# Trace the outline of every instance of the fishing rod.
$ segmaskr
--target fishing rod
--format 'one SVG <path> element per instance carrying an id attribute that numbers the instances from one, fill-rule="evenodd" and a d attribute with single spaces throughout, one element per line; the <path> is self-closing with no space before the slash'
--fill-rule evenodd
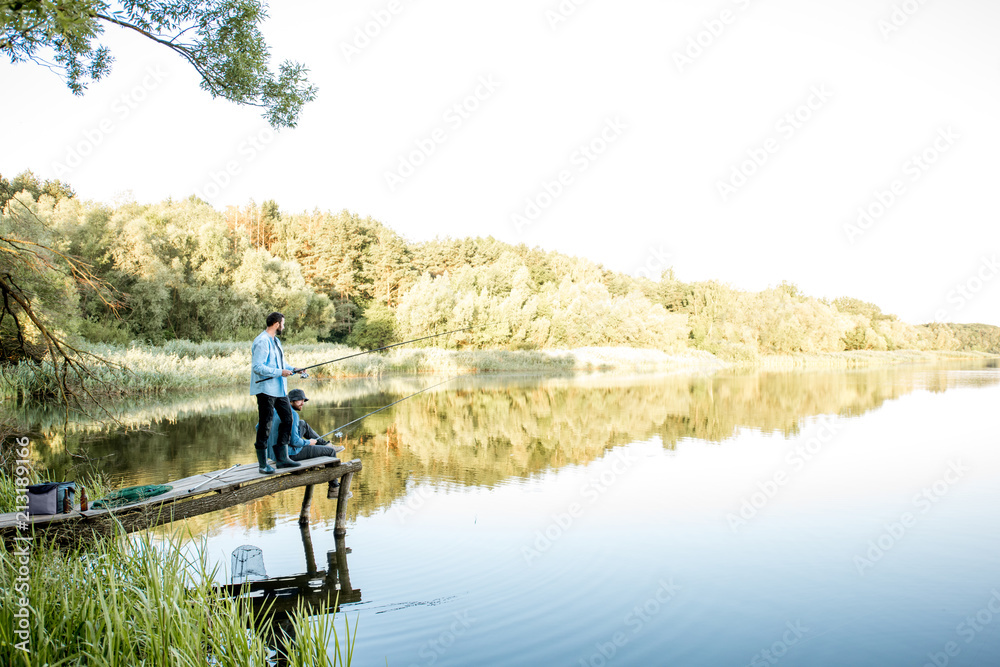
<path id="1" fill-rule="evenodd" d="M 192 492 L 211 481 L 215 480 L 224 476 L 234 469 L 241 465 L 237 463 L 232 466 L 228 469 L 220 472 L 214 476 L 210 476 L 205 480 L 199 484 L 192 488 L 188 489 L 188 494 Z"/>
<path id="2" fill-rule="evenodd" d="M 384 346 L 376 349 L 360 352 L 329 361 L 316 364 L 302 368 L 296 368 L 291 371 L 294 375 L 316 367 L 329 364 L 359 356 L 388 349 L 393 347 L 416 342 L 445 335 L 469 330 L 483 325 L 474 325 L 460 329 L 427 336 L 420 338 Z M 263 382 L 271 378 L 265 378 L 255 381 L 258 383 Z"/>
<path id="3" fill-rule="evenodd" d="M 456 375 L 444 381 L 421 390 L 362 416 L 330 431 L 320 436 L 316 439 L 322 439 L 329 435 L 334 434 L 338 437 L 343 437 L 343 430 L 348 427 L 372 415 L 382 411 L 399 403 L 419 394 L 452 381 L 460 376 Z"/>

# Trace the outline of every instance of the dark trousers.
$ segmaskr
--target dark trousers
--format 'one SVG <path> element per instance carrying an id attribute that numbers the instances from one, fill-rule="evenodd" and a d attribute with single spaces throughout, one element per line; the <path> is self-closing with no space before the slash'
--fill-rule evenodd
<path id="1" fill-rule="evenodd" d="M 290 404 L 287 397 L 275 397 L 264 394 L 257 394 L 258 414 L 258 425 L 255 443 L 255 449 L 266 449 L 272 423 L 272 415 L 276 410 L 280 420 L 276 446 L 287 446 L 290 439 L 293 418 Z"/>
<path id="2" fill-rule="evenodd" d="M 289 456 L 294 461 L 301 461 L 322 456 L 327 456 L 336 457 L 336 452 L 333 447 L 316 445 L 304 445 L 297 453 Z"/>

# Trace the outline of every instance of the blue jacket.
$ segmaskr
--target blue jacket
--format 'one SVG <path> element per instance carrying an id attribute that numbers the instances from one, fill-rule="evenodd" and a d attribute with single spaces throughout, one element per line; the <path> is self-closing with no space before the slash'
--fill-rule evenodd
<path id="1" fill-rule="evenodd" d="M 288 446 L 287 454 L 290 456 L 297 454 L 304 446 L 309 444 L 308 440 L 304 439 L 300 434 L 298 413 L 293 408 L 292 413 L 292 428 Z M 278 428 L 281 422 L 280 417 L 275 409 L 272 415 L 271 429 L 267 441 L 267 454 L 268 458 L 274 459 L 273 448 L 277 444 L 278 432 Z"/>
<path id="2" fill-rule="evenodd" d="M 252 344 L 250 395 L 262 394 L 276 397 L 283 397 L 287 395 L 287 381 L 281 374 L 283 369 L 292 371 L 295 367 L 284 362 L 283 351 L 279 338 L 271 336 L 264 330 L 254 340 Z M 267 378 L 263 383 L 257 381 Z"/>

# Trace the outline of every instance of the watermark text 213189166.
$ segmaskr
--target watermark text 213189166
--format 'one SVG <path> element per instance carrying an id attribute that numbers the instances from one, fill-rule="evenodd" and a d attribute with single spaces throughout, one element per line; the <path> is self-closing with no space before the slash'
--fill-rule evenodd
<path id="1" fill-rule="evenodd" d="M 12 563 L 16 570 L 14 579 L 15 607 L 13 617 L 13 636 L 20 640 L 13 645 L 18 649 L 30 654 L 30 607 L 28 598 L 30 590 L 29 570 L 31 535 L 18 535 L 15 540 Z M 30 517 L 28 511 L 27 488 L 29 484 L 29 440 L 26 436 L 16 439 L 17 448 L 16 452 L 17 458 L 15 472 L 17 523 L 20 532 L 27 531 Z"/>

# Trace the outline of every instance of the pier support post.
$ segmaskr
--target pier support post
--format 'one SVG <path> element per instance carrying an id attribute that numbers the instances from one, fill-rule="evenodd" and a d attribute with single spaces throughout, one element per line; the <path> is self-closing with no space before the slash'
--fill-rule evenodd
<path id="1" fill-rule="evenodd" d="M 310 519 L 310 511 L 314 487 L 315 486 L 310 484 L 305 487 L 304 495 L 299 520 L 299 526 L 308 526 Z"/>
<path id="2" fill-rule="evenodd" d="M 349 472 L 342 477 L 339 489 L 334 535 L 337 537 L 346 535 L 346 524 L 347 520 L 346 513 L 346 509 L 347 501 L 353 476 L 353 472 Z"/>
<path id="3" fill-rule="evenodd" d="M 328 552 L 328 565 L 329 571 L 334 571 L 334 567 L 337 574 L 338 584 L 338 589 L 342 592 L 349 592 L 353 590 L 350 578 L 347 561 L 347 551 L 345 537 L 335 537 L 335 552 Z"/>
<path id="4" fill-rule="evenodd" d="M 300 528 L 306 560 L 307 572 L 310 575 L 315 575 L 317 570 L 309 526 L 300 524 Z"/>

